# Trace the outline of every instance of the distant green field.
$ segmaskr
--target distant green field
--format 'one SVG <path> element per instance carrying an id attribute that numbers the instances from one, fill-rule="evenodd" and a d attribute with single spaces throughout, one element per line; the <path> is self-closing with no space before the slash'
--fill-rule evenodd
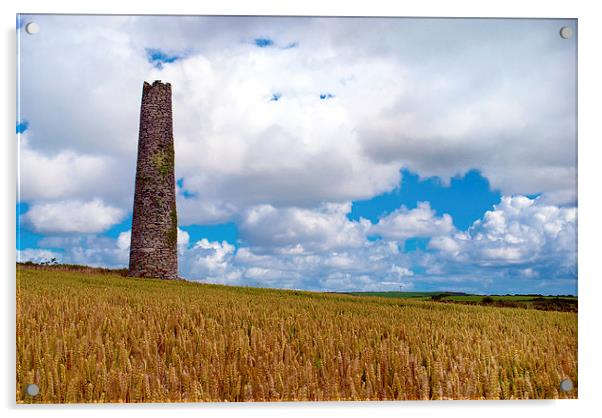
<path id="1" fill-rule="evenodd" d="M 520 302 L 531 301 L 537 298 L 542 298 L 548 300 L 552 300 L 557 298 L 557 296 L 544 296 L 522 295 L 504 295 L 500 296 L 494 295 L 490 297 L 495 301 L 516 301 Z M 449 300 L 467 302 L 481 302 L 486 295 L 453 295 L 451 296 L 445 296 L 444 299 Z M 559 299 L 564 299 L 577 300 L 577 297 L 571 296 L 569 297 L 563 296 Z"/>
<path id="2" fill-rule="evenodd" d="M 360 296 L 374 296 L 378 297 L 399 298 L 410 298 L 429 299 L 435 295 L 441 294 L 443 292 L 412 292 L 390 291 L 385 292 L 352 292 L 346 293 L 351 295 Z"/>
<path id="3" fill-rule="evenodd" d="M 547 295 L 547 296 L 531 294 L 527 295 L 488 295 L 466 294 L 459 292 L 415 292 L 390 291 L 386 292 L 350 292 L 346 294 L 363 297 L 367 296 L 419 300 L 436 300 L 442 302 L 452 302 L 474 304 L 492 304 L 497 306 L 534 308 L 544 310 L 571 311 L 577 311 L 577 297 L 567 295 L 555 296 Z"/>
<path id="4" fill-rule="evenodd" d="M 345 292 L 345 294 L 349 294 L 357 296 L 371 296 L 397 298 L 431 298 L 438 295 L 447 300 L 462 301 L 480 301 L 485 297 L 489 296 L 495 300 L 504 301 L 529 301 L 535 298 L 553 299 L 557 298 L 566 299 L 572 299 L 577 300 L 576 296 L 561 295 L 563 296 L 541 295 L 489 295 L 467 294 L 461 294 L 454 292 L 440 292 L 436 291 L 428 292 L 414 292 L 392 291 L 385 291 L 381 292 Z"/>

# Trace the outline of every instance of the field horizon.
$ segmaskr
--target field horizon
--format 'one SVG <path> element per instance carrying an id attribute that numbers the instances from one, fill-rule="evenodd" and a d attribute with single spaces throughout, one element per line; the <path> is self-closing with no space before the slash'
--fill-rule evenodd
<path id="1" fill-rule="evenodd" d="M 205 284 L 210 284 L 229 287 L 246 287 L 264 289 L 300 291 L 318 293 L 325 293 L 347 295 L 372 296 L 397 297 L 404 298 L 419 298 L 430 297 L 434 295 L 451 296 L 479 296 L 483 297 L 487 296 L 508 297 L 536 297 L 578 299 L 578 295 L 570 294 L 550 294 L 528 293 L 508 293 L 504 294 L 494 293 L 475 293 L 456 291 L 443 288 L 436 290 L 421 291 L 373 290 L 361 290 L 338 291 L 324 290 L 296 289 L 273 287 L 247 286 L 223 284 L 211 283 L 183 277 L 178 277 L 178 279 L 167 279 L 169 280 L 184 281 L 192 283 Z M 80 264 L 63 264 L 39 263 L 29 261 L 25 262 L 16 262 L 17 267 L 33 269 L 52 270 L 77 271 L 85 273 L 106 274 L 113 274 L 127 277 L 127 268 L 110 268 L 91 266 Z"/>
<path id="2" fill-rule="evenodd" d="M 342 294 L 217 285 L 171 280 L 128 278 L 108 272 L 94 273 L 17 265 L 17 403 L 261 401 L 449 399 L 540 399 L 577 397 L 577 317 L 575 313 Z M 561 379 L 571 379 L 576 387 L 568 393 L 558 390 Z M 40 386 L 40 396 L 26 396 L 25 387 L 32 382 Z"/>

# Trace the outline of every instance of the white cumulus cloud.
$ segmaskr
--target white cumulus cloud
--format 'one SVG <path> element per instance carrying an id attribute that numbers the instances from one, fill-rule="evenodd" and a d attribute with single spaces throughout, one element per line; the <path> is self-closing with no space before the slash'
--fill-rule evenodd
<path id="1" fill-rule="evenodd" d="M 267 227 L 266 236 L 257 236 L 255 241 L 238 247 L 225 241 L 198 240 L 190 245 L 190 236 L 180 229 L 178 236 L 180 275 L 189 279 L 215 283 L 320 290 L 385 290 L 410 289 L 423 286 L 446 290 L 479 291 L 486 289 L 496 292 L 533 291 L 541 286 L 554 286 L 566 293 L 576 278 L 576 209 L 559 207 L 522 196 L 505 197 L 466 231 L 458 231 L 450 227 L 443 217 L 435 217 L 426 202 L 414 210 L 415 219 L 410 215 L 413 211 L 403 207 L 384 219 L 399 221 L 399 212 L 408 217 L 408 231 L 372 241 L 367 238 L 367 228 L 344 218 L 347 208 L 335 205 L 315 211 L 292 211 L 288 209 L 263 208 L 249 217 L 255 232 Z M 39 242 L 40 247 L 65 249 L 60 253 L 47 249 L 30 249 L 19 252 L 21 259 L 41 260 L 56 257 L 62 262 L 120 267 L 128 266 L 130 231 L 124 231 L 115 239 L 85 235 L 46 237 Z M 406 237 L 414 234 L 430 238 L 427 249 L 407 253 L 400 250 L 404 243 L 395 236 Z M 412 219 L 425 220 L 436 225 L 431 228 L 417 227 Z M 342 236 L 334 239 L 328 226 L 333 222 Z M 324 218 L 334 217 L 330 222 L 323 222 Z"/>
<path id="2" fill-rule="evenodd" d="M 379 235 L 384 238 L 390 239 L 403 240 L 414 237 L 424 237 L 428 238 L 448 235 L 455 230 L 451 216 L 447 214 L 437 217 L 435 212 L 430 206 L 429 202 L 419 202 L 416 208 L 410 210 L 403 206 L 390 214 L 380 219 L 377 224 L 370 228 L 370 233 Z"/>
<path id="3" fill-rule="evenodd" d="M 26 262 L 30 261 L 36 263 L 48 262 L 54 259 L 58 262 L 61 262 L 62 258 L 60 253 L 58 252 L 46 249 L 35 249 L 30 248 L 22 250 L 17 250 L 17 262 Z"/>
<path id="4" fill-rule="evenodd" d="M 75 152 L 69 149 L 64 149 L 46 153 L 32 147 L 28 132 L 19 137 L 19 185 L 20 199 L 25 201 L 34 200 L 45 200 L 63 198 L 79 198 L 96 196 L 100 194 L 113 197 L 129 188 L 119 186 L 125 182 L 119 180 L 118 174 L 122 174 L 112 157 L 99 154 Z"/>
<path id="5" fill-rule="evenodd" d="M 33 204 L 26 213 L 21 216 L 21 220 L 27 225 L 31 226 L 34 231 L 42 233 L 95 233 L 103 231 L 120 221 L 125 215 L 124 211 L 120 209 L 106 205 L 101 199 L 94 199 L 90 201 L 69 200 L 45 203 Z"/>
<path id="6" fill-rule="evenodd" d="M 232 261 L 235 251 L 235 247 L 227 242 L 212 242 L 204 238 L 196 242 L 189 250 L 185 252 L 180 270 L 185 272 L 187 277 L 193 277 L 215 283 L 230 284 L 239 284 L 242 272 L 232 265 Z"/>
<path id="7" fill-rule="evenodd" d="M 261 247 L 279 247 L 283 250 L 303 249 L 313 251 L 321 251 L 349 247 L 358 247 L 364 245 L 366 232 L 371 222 L 364 220 L 358 222 L 350 221 L 345 215 L 352 209 L 349 203 L 343 204 L 325 204 L 317 209 L 289 208 L 276 208 L 270 205 L 252 206 L 245 214 L 240 224 L 241 237 L 252 246 Z"/>
<path id="8" fill-rule="evenodd" d="M 177 174 L 195 199 L 180 199 L 182 224 L 224 222 L 255 205 L 317 207 L 324 202 L 341 202 L 372 197 L 398 186 L 400 167 L 409 168 L 422 176 L 440 176 L 445 179 L 478 168 L 504 195 L 540 193 L 552 204 L 576 201 L 575 74 L 576 45 L 557 36 L 558 20 L 367 19 L 277 18 L 39 16 L 45 37 L 24 38 L 21 47 L 21 118 L 30 122 L 30 156 L 24 155 L 22 199 L 81 198 L 90 190 L 125 210 L 130 210 L 136 153 L 138 114 L 142 80 L 161 79 L 172 83 Z M 159 48 L 180 58 L 157 69 L 147 58 L 147 48 Z M 268 35 L 276 47 L 258 48 L 252 40 Z M 45 178 L 34 174 L 38 162 L 50 174 Z M 79 58 L 64 66 L 63 51 Z M 156 26 L 168 28 L 158 37 Z M 122 62 L 128 62 L 128 72 L 121 71 Z M 61 170 L 63 162 L 75 168 Z"/>
<path id="9" fill-rule="evenodd" d="M 482 219 L 478 220 L 464 233 L 456 233 L 451 236 L 437 238 L 431 241 L 430 246 L 456 258 L 464 262 L 474 263 L 484 266 L 510 266 L 531 263 L 550 270 L 559 269 L 567 273 L 576 271 L 576 253 L 577 249 L 576 236 L 577 209 L 570 207 L 566 208 L 546 204 L 524 196 L 504 196 L 499 204 L 494 205 L 494 209 L 485 213 Z M 519 273 L 526 277 L 533 277 L 537 274 L 532 267 L 526 267 Z"/>

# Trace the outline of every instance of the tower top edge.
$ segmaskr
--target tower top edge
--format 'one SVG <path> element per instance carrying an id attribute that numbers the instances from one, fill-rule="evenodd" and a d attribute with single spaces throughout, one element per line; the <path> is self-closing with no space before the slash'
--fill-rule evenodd
<path id="1" fill-rule="evenodd" d="M 164 83 L 160 80 L 155 80 L 152 84 L 146 81 L 144 81 L 143 85 L 143 89 L 146 90 L 150 88 L 157 88 L 155 87 L 162 88 L 171 88 L 171 84 L 169 83 Z"/>

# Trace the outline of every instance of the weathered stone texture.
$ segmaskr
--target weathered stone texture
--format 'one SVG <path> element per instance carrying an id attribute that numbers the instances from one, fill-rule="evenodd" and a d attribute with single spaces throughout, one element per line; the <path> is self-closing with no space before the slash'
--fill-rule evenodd
<path id="1" fill-rule="evenodd" d="M 175 194 L 174 145 L 172 121 L 171 85 L 158 80 L 151 85 L 144 81 L 140 119 L 138 150 L 129 267 L 129 275 L 139 277 L 152 277 L 175 280 L 178 276 L 177 253 L 177 219 Z"/>

